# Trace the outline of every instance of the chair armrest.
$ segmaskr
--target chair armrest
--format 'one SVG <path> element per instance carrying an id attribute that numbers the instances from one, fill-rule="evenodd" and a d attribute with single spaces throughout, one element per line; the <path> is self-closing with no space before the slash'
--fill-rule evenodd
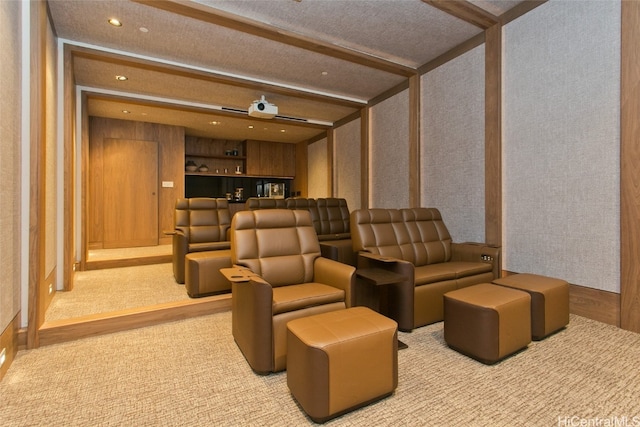
<path id="1" fill-rule="evenodd" d="M 178 284 L 179 283 L 185 283 L 185 257 L 188 251 L 188 245 L 187 238 L 181 230 L 175 230 L 172 236 L 172 250 L 173 268 L 174 276 Z"/>
<path id="2" fill-rule="evenodd" d="M 177 234 L 178 230 L 163 230 L 163 234 L 166 235 L 173 235 Z"/>
<path id="3" fill-rule="evenodd" d="M 211 248 L 207 250 L 223 250 L 230 249 L 231 245 L 230 246 L 230 241 L 221 241 L 217 242 L 211 242 L 207 244 L 207 245 Z"/>
<path id="4" fill-rule="evenodd" d="M 351 307 L 352 298 L 355 286 L 355 267 L 344 264 L 334 260 L 322 257 L 317 257 L 314 262 L 314 281 L 335 287 L 344 290 L 345 294 L 345 304 L 347 308 Z"/>
<path id="5" fill-rule="evenodd" d="M 254 278 L 260 277 L 254 273 L 249 269 L 245 267 L 235 266 L 233 267 L 220 269 L 220 273 L 230 282 L 247 282 Z"/>
<path id="6" fill-rule="evenodd" d="M 403 261 L 401 260 L 396 258 L 385 256 L 379 255 L 381 254 L 375 254 L 368 252 L 359 252 L 359 257 L 361 257 L 365 258 L 379 262 L 389 263 L 393 263 Z M 369 262 L 367 261 L 362 261 L 365 262 Z"/>
<path id="7" fill-rule="evenodd" d="M 492 265 L 492 271 L 495 279 L 501 277 L 501 247 L 489 245 L 482 243 L 467 242 L 463 243 L 452 243 L 452 261 L 479 262 L 487 263 Z"/>
<path id="8" fill-rule="evenodd" d="M 255 276 L 246 282 L 232 282 L 232 333 L 235 340 L 253 370 L 260 374 L 267 374 L 273 370 L 272 335 L 273 320 L 272 315 L 273 295 L 271 285 L 259 276 Z"/>

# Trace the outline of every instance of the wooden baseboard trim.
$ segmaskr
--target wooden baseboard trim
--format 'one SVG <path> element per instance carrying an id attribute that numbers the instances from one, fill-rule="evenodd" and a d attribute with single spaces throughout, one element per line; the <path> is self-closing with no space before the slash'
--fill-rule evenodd
<path id="1" fill-rule="evenodd" d="M 222 295 L 207 297 L 172 303 L 159 304 L 143 308 L 138 308 L 109 313 L 92 315 L 66 320 L 61 320 L 44 323 L 39 331 L 39 346 L 49 345 L 94 336 L 134 329 L 173 321 L 185 319 L 231 310 L 231 294 Z"/>
<path id="2" fill-rule="evenodd" d="M 85 270 L 97 270 L 115 268 L 148 265 L 167 263 L 172 262 L 172 254 L 162 255 L 144 257 L 124 259 L 93 261 L 87 261 L 85 264 Z"/>
<path id="3" fill-rule="evenodd" d="M 570 313 L 605 323 L 620 327 L 620 294 L 582 286 L 579 285 L 569 284 Z M 502 277 L 519 273 L 510 271 L 502 270 Z"/>
<path id="4" fill-rule="evenodd" d="M 570 294 L 570 312 L 590 319 L 620 327 L 620 294 L 571 284 L 569 288 Z"/>
<path id="5" fill-rule="evenodd" d="M 0 335 L 0 353 L 4 348 L 5 356 L 4 362 L 0 368 L 0 382 L 11 365 L 17 354 L 19 344 L 18 341 L 18 331 L 20 327 L 20 310 L 14 318 Z"/>

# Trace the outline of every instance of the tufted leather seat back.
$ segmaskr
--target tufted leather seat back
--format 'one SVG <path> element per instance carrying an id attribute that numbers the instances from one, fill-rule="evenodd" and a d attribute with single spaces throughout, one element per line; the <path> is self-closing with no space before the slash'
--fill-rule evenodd
<path id="1" fill-rule="evenodd" d="M 409 209 L 360 209 L 351 213 L 351 233 L 354 251 L 364 251 L 409 261 L 415 266 L 446 262 L 451 261 L 451 237 L 442 220 L 440 212 L 434 208 L 413 208 Z"/>
<path id="2" fill-rule="evenodd" d="M 272 209 L 277 209 L 286 208 L 286 203 L 285 199 L 266 198 L 250 197 L 245 203 L 245 210 Z"/>
<path id="3" fill-rule="evenodd" d="M 295 197 L 297 198 L 290 198 L 286 199 L 286 207 L 289 209 L 307 210 L 310 213 L 313 226 L 317 234 L 321 234 L 320 213 L 319 213 L 317 204 L 315 199 L 311 198 Z"/>
<path id="4" fill-rule="evenodd" d="M 350 215 L 346 200 L 343 198 L 318 198 L 317 203 L 320 225 L 319 235 L 350 233 Z"/>
<path id="5" fill-rule="evenodd" d="M 320 255 L 320 248 L 315 230 L 314 230 L 309 212 L 304 210 L 276 209 L 240 211 L 234 215 L 231 231 L 232 263 L 247 267 L 275 287 L 287 285 L 313 282 L 314 262 Z"/>
<path id="6" fill-rule="evenodd" d="M 189 244 L 224 241 L 227 240 L 227 232 L 230 226 L 230 215 L 227 200 L 222 198 L 186 198 L 177 200 L 174 214 L 175 228 L 181 230 L 186 237 Z"/>

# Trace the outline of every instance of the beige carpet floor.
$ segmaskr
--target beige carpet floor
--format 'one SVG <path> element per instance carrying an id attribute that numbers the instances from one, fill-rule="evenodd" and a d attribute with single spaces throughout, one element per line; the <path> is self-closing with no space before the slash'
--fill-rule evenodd
<path id="1" fill-rule="evenodd" d="M 128 259 L 142 257 L 157 256 L 164 255 L 168 256 L 172 254 L 172 245 L 157 245 L 155 246 L 134 247 L 128 248 L 104 249 L 90 249 L 88 252 L 88 257 L 87 261 L 96 261 L 115 260 Z"/>
<path id="2" fill-rule="evenodd" d="M 229 311 L 202 317 L 29 350 L 21 351 L 0 384 L 0 426 L 297 426 L 313 424 L 299 408 L 288 391 L 285 372 L 259 377 L 251 371 L 232 338 Z M 640 335 L 573 315 L 568 328 L 493 366 L 485 366 L 448 348 L 443 340 L 443 324 L 439 323 L 399 335 L 410 347 L 399 352 L 399 386 L 391 397 L 328 422 L 329 426 L 561 426 L 581 425 L 604 426 L 627 419 L 628 425 L 640 424 Z"/>
<path id="3" fill-rule="evenodd" d="M 175 282 L 173 275 L 171 262 L 160 264 L 77 272 L 74 281 L 74 289 L 69 292 L 57 291 L 45 315 L 45 321 L 50 321 L 73 318 L 85 315 L 104 313 L 121 310 L 189 299 L 184 286 Z"/>

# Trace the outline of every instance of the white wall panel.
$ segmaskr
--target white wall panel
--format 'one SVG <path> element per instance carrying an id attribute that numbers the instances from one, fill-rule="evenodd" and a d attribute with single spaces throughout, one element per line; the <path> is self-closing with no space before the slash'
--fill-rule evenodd
<path id="1" fill-rule="evenodd" d="M 616 1 L 549 1 L 509 24 L 504 29 L 503 131 L 504 233 L 505 269 L 560 277 L 572 283 L 603 290 L 619 292 L 619 91 L 620 55 L 620 3 Z"/>
<path id="2" fill-rule="evenodd" d="M 483 242 L 485 237 L 484 134 L 485 107 L 484 100 L 484 46 L 483 44 L 422 76 L 421 89 L 422 116 L 421 137 L 421 206 L 438 208 L 455 242 L 471 241 Z"/>
<path id="3" fill-rule="evenodd" d="M 329 193 L 328 188 L 328 170 L 327 147 L 327 140 L 326 138 L 308 145 L 308 198 L 320 198 L 327 197 Z"/>
<path id="4" fill-rule="evenodd" d="M 370 119 L 371 132 L 370 143 L 370 206 L 380 208 L 400 208 L 409 207 L 409 173 L 408 169 L 409 159 L 409 98 L 408 89 L 372 107 Z"/>
<path id="5" fill-rule="evenodd" d="M 360 208 L 361 198 L 361 180 L 360 176 L 361 172 L 361 119 L 356 119 L 336 129 L 334 139 L 335 158 L 334 163 L 335 173 L 334 178 L 336 193 L 336 197 L 343 198 L 346 200 L 350 211 Z"/>

